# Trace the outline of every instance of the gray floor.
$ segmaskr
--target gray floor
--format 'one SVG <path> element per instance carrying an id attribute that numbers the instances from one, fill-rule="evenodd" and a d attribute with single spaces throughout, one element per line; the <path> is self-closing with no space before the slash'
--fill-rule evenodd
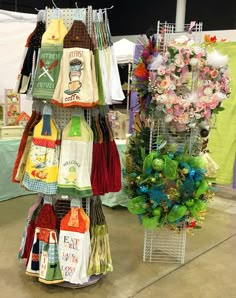
<path id="1" fill-rule="evenodd" d="M 217 197 L 211 204 L 202 229 L 195 232 L 195 236 L 187 235 L 185 263 L 182 265 L 177 264 L 147 263 L 142 262 L 143 244 L 143 231 L 136 221 L 136 217 L 132 215 L 123 207 L 112 208 L 104 207 L 104 211 L 109 228 L 110 241 L 114 270 L 95 285 L 81 289 L 68 289 L 39 283 L 37 279 L 26 276 L 24 272 L 24 262 L 16 259 L 28 209 L 35 200 L 35 196 L 20 197 L 0 203 L 0 280 L 0 298 L 45 298 L 78 297 L 83 298 L 92 297 L 114 298 L 119 297 L 126 298 L 131 297 L 140 298 L 144 297 L 183 298 L 236 298 L 236 204 L 236 198 L 234 193 L 229 199 Z"/>

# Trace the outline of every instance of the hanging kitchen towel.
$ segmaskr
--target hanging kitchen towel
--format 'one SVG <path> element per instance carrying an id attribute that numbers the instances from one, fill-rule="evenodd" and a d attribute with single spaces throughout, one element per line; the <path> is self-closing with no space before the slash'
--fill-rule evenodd
<path id="1" fill-rule="evenodd" d="M 29 257 L 32 246 L 34 236 L 35 228 L 35 221 L 38 214 L 42 206 L 42 198 L 43 198 L 41 194 L 39 194 L 36 203 L 31 206 L 28 212 L 27 220 L 26 223 L 21 242 L 20 247 L 18 254 L 18 259 L 28 259 Z"/>
<path id="2" fill-rule="evenodd" d="M 71 283 L 78 284 L 83 284 L 88 282 L 89 278 L 87 274 L 88 263 L 90 254 L 90 247 L 89 224 L 89 219 L 82 207 L 71 207 L 71 209 L 65 216 L 62 220 L 60 225 L 59 248 L 59 257 L 61 269 L 63 275 L 63 279 Z"/>
<path id="3" fill-rule="evenodd" d="M 56 230 L 58 221 L 52 203 L 54 197 L 50 196 L 44 195 L 44 204 L 40 210 L 37 217 L 35 224 L 36 228 L 35 229 L 34 239 L 26 270 L 26 274 L 35 276 L 39 276 L 43 282 L 48 283 L 53 283 L 62 281 L 60 278 L 60 268 L 58 263 L 57 250 L 57 243 Z M 44 252 L 44 259 L 42 259 L 42 252 Z"/>
<path id="4" fill-rule="evenodd" d="M 42 117 L 41 112 L 37 111 L 36 110 L 36 115 L 33 121 L 30 126 L 28 133 L 28 135 L 24 149 L 21 157 L 19 163 L 15 177 L 15 180 L 20 182 L 21 184 L 22 182 L 25 171 L 26 164 L 31 146 L 33 137 L 33 132 L 36 125 L 38 124 Z"/>
<path id="5" fill-rule="evenodd" d="M 42 245 L 40 245 L 39 240 L 37 236 L 39 231 L 40 230 L 36 228 L 34 233 L 34 237 L 32 246 L 29 258 L 27 261 L 26 274 L 32 276 L 39 276 L 39 262 Z"/>
<path id="6" fill-rule="evenodd" d="M 45 114 L 40 121 L 36 126 L 34 130 L 33 139 L 30 150 L 28 159 L 26 164 L 25 173 L 23 178 L 22 185 L 29 190 L 51 195 L 52 194 L 56 194 L 57 190 L 58 167 L 59 153 L 59 145 L 60 143 L 58 130 L 51 115 L 47 115 Z"/>
<path id="7" fill-rule="evenodd" d="M 37 22 L 37 25 L 30 39 L 28 48 L 22 67 L 21 72 L 18 76 L 17 80 L 18 80 L 17 84 L 16 84 L 18 89 L 17 92 L 21 94 L 26 94 L 30 86 L 32 78 L 34 75 L 35 68 L 37 60 L 39 48 L 41 47 L 41 44 L 42 36 L 45 31 L 45 22 L 39 21 L 41 22 Z"/>
<path id="8" fill-rule="evenodd" d="M 60 157 L 58 179 L 58 194 L 71 195 L 81 197 L 87 197 L 92 195 L 91 183 L 90 178 L 91 172 L 92 156 L 93 134 L 91 129 L 85 120 L 83 115 L 79 116 L 72 116 L 72 118 L 63 131 L 62 136 L 62 141 Z"/>
<path id="9" fill-rule="evenodd" d="M 93 53 L 92 42 L 90 37 L 83 22 L 76 20 L 67 34 L 64 39 L 64 46 L 59 75 L 58 82 L 51 102 L 60 106 L 67 107 L 75 106 L 86 107 L 95 107 L 98 103 L 98 90 L 96 78 L 94 57 Z"/>
<path id="10" fill-rule="evenodd" d="M 51 99 L 53 95 L 56 85 L 59 73 L 61 57 L 62 55 L 62 45 L 43 45 L 41 49 L 40 54 L 39 60 L 36 71 L 35 78 L 33 85 L 32 93 L 35 98 L 44 99 Z"/>
<path id="11" fill-rule="evenodd" d="M 64 282 L 61 271 L 59 261 L 58 253 L 58 249 L 57 236 L 55 231 L 51 230 L 49 234 L 49 242 L 44 244 L 40 258 L 39 280 L 41 282 L 47 284 L 55 284 L 59 283 Z"/>
<path id="12" fill-rule="evenodd" d="M 16 179 L 16 176 L 17 172 L 22 156 L 24 152 L 25 147 L 27 143 L 27 139 L 29 134 L 30 128 L 36 116 L 36 110 L 33 109 L 32 112 L 31 116 L 26 125 L 22 136 L 18 150 L 17 156 L 15 162 L 12 174 L 12 179 L 11 177 L 12 182 L 19 183 L 20 181 Z"/>
<path id="13" fill-rule="evenodd" d="M 34 97 L 42 99 L 51 99 L 54 92 L 56 86 L 60 68 L 60 64 L 62 55 L 63 47 L 63 42 L 64 38 L 67 33 L 67 29 L 64 24 L 62 19 L 52 19 L 49 26 L 45 32 L 42 37 L 42 44 L 34 81 L 33 86 L 32 93 Z"/>

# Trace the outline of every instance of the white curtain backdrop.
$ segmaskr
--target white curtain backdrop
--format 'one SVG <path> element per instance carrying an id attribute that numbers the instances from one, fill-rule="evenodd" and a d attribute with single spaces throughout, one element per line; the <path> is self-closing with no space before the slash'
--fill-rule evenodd
<path id="1" fill-rule="evenodd" d="M 2 10 L 0 10 L 0 71 L 1 75 L 0 82 L 0 103 L 4 103 L 4 89 L 14 89 L 15 84 L 17 75 L 19 70 L 23 55 L 24 51 L 25 44 L 28 36 L 34 29 L 36 25 L 37 19 L 37 14 L 31 14 L 19 13 Z M 25 96 L 21 94 L 21 111 L 24 111 L 30 115 L 31 113 L 31 101 L 25 98 Z"/>

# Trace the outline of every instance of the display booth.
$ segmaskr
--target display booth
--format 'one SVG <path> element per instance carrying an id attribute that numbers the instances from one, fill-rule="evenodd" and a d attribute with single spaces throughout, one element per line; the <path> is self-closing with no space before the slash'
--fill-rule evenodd
<path id="1" fill-rule="evenodd" d="M 132 66 L 134 59 L 135 44 L 125 38 L 122 39 L 116 42 L 115 41 L 113 45 L 114 47 L 114 51 L 117 61 L 118 64 L 126 64 L 128 65 L 127 78 L 127 97 L 126 95 L 127 101 L 127 111 L 129 111 L 130 99 L 130 88 L 131 74 Z"/>

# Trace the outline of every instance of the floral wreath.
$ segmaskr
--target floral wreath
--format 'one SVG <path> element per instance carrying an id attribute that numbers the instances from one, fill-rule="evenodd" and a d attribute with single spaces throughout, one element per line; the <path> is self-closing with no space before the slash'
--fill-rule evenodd
<path id="1" fill-rule="evenodd" d="M 166 51 L 158 56 L 149 66 L 150 71 L 149 84 L 153 95 L 152 102 L 153 106 L 159 106 L 165 115 L 165 121 L 182 125 L 186 130 L 188 126 L 193 127 L 198 123 L 204 120 L 209 121 L 212 113 L 224 109 L 220 106 L 222 101 L 228 97 L 230 93 L 230 86 L 229 72 L 227 64 L 228 60 L 227 56 L 222 55 L 215 50 L 208 53 L 206 47 L 202 47 L 194 44 L 180 44 L 176 43 L 168 46 Z"/>

